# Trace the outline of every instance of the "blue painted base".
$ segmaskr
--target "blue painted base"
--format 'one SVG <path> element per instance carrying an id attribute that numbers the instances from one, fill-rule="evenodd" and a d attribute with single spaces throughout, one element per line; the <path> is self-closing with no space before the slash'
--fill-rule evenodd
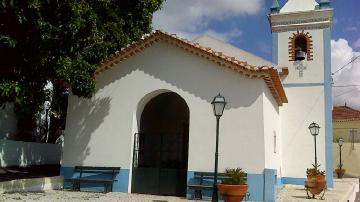
<path id="1" fill-rule="evenodd" d="M 115 180 L 116 180 L 113 185 L 113 191 L 116 192 L 128 192 L 129 176 L 129 169 L 121 169 L 119 173 L 116 175 Z M 74 167 L 61 167 L 61 175 L 65 177 L 63 178 L 69 178 L 76 177 L 80 176 L 78 172 L 74 172 Z M 81 185 L 81 188 L 84 189 L 92 191 L 97 191 L 101 192 L 105 189 L 102 185 L 96 184 L 84 184 L 86 185 Z M 97 178 L 104 178 L 111 177 L 107 174 L 105 174 L 94 172 L 90 173 L 86 173 L 85 177 L 86 176 L 96 179 Z M 71 184 L 69 183 L 64 183 L 64 188 L 71 188 Z"/>
<path id="2" fill-rule="evenodd" d="M 288 177 L 284 177 L 280 180 L 282 180 L 282 184 L 287 184 L 300 185 L 304 185 L 304 183 L 306 179 L 307 178 L 298 178 Z"/>
<path id="3" fill-rule="evenodd" d="M 263 174 L 254 174 L 248 173 L 247 176 L 248 192 L 251 194 L 247 200 L 254 201 L 275 201 L 276 197 L 277 180 L 276 174 L 276 170 L 269 169 L 265 169 Z M 187 179 L 189 184 L 199 184 L 198 179 L 194 179 L 194 171 L 188 171 L 188 175 Z M 212 195 L 212 190 L 208 191 L 202 191 L 203 199 L 208 200 L 206 199 L 211 199 Z M 187 198 L 191 199 L 194 195 L 194 191 L 187 189 Z M 204 185 L 213 185 L 213 181 L 209 179 L 210 180 L 205 180 Z"/>
<path id="4" fill-rule="evenodd" d="M 253 201 L 275 201 L 276 197 L 276 192 L 277 188 L 283 184 L 303 184 L 305 179 L 297 178 L 290 178 L 286 177 L 282 178 L 277 178 L 276 170 L 270 169 L 265 169 L 263 174 L 254 174 L 248 173 L 247 178 L 247 183 L 249 187 L 248 191 L 250 195 L 248 200 Z M 129 180 L 129 169 L 121 169 L 119 173 L 116 176 L 113 188 L 113 192 L 128 192 Z M 74 167 L 61 167 L 61 173 L 65 178 L 78 177 L 79 173 L 74 172 Z M 95 184 L 88 184 L 80 187 L 87 190 L 96 191 L 103 191 L 103 186 Z M 188 171 L 187 180 L 188 184 L 198 184 L 197 179 L 194 179 L 194 171 Z M 96 178 L 103 178 L 105 174 L 93 172 L 95 173 L 88 174 L 86 175 Z M 211 199 L 212 194 L 211 190 L 203 192 L 203 199 Z M 192 190 L 187 190 L 187 197 L 191 198 L 194 194 Z M 212 185 L 214 181 L 209 180 L 204 182 L 205 185 Z M 64 187 L 69 189 L 71 185 L 65 182 Z"/>

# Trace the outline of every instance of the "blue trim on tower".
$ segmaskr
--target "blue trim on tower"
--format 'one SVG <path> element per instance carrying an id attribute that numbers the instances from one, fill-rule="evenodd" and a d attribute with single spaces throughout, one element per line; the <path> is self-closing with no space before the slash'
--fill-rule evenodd
<path id="1" fill-rule="evenodd" d="M 309 87 L 320 86 L 324 86 L 324 83 L 286 83 L 282 85 L 284 86 L 283 87 L 287 88 L 298 87 Z"/>
<path id="2" fill-rule="evenodd" d="M 116 180 L 113 185 L 113 192 L 123 192 L 127 193 L 128 191 L 129 177 L 129 169 L 125 169 L 121 168 L 119 173 L 116 175 L 115 180 Z M 62 166 L 60 171 L 60 175 L 64 176 L 64 178 L 68 178 L 77 177 L 79 176 L 79 172 L 74 172 L 74 167 L 64 167 Z M 85 188 L 86 190 L 103 192 L 104 188 L 103 185 L 97 184 L 85 184 L 87 185 L 82 185 L 81 188 Z M 95 172 L 90 172 L 92 173 L 87 175 L 92 177 L 90 178 L 104 178 L 104 173 L 98 172 L 98 174 L 95 170 Z M 65 183 L 64 181 L 64 188 L 70 188 L 71 184 L 69 183 Z M 109 177 L 110 176 L 105 176 L 105 177 Z"/>
<path id="3" fill-rule="evenodd" d="M 272 61 L 274 64 L 278 64 L 278 33 L 273 32 L 272 35 Z"/>
<path id="4" fill-rule="evenodd" d="M 325 136 L 326 140 L 325 144 L 326 150 L 326 174 L 327 186 L 332 189 L 333 185 L 333 142 L 332 119 L 332 95 L 331 60 L 331 32 L 330 28 L 328 28 L 323 31 L 324 54 L 324 81 L 325 85 L 324 89 L 325 99 Z"/>

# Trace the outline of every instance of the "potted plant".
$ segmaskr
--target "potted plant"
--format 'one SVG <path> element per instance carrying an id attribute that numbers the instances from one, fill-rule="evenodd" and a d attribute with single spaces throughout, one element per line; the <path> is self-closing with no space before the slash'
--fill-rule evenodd
<path id="1" fill-rule="evenodd" d="M 305 186 L 307 189 L 307 190 L 311 192 L 313 196 L 311 197 L 314 198 L 316 194 L 317 195 L 321 193 L 325 189 L 326 185 L 325 175 L 325 171 L 321 171 L 319 168 L 320 165 L 314 165 L 313 163 L 313 168 L 308 168 L 306 172 L 307 174 L 307 181 L 305 181 Z"/>
<path id="2" fill-rule="evenodd" d="M 343 178 L 343 174 L 344 175 L 346 170 L 344 169 L 343 168 L 343 164 L 339 164 L 338 167 L 338 169 L 335 169 L 335 173 L 336 172 L 339 179 Z"/>
<path id="3" fill-rule="evenodd" d="M 240 168 L 236 168 L 232 169 L 231 168 L 227 168 L 224 173 L 227 178 L 226 178 L 219 184 L 218 185 L 218 189 L 219 191 L 224 197 L 225 202 L 241 202 L 243 198 L 247 192 L 248 188 L 248 186 L 245 179 L 247 174 Z"/>

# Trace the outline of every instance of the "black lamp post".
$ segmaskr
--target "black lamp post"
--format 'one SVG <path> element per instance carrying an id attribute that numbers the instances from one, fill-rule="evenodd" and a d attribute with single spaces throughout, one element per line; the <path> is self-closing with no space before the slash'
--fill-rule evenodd
<path id="1" fill-rule="evenodd" d="M 338 141 L 340 155 L 340 159 L 339 168 L 341 171 L 342 167 L 342 152 L 341 154 L 342 150 L 342 146 L 344 142 L 343 138 L 339 138 Z"/>
<path id="2" fill-rule="evenodd" d="M 213 191 L 212 198 L 212 202 L 218 202 L 218 193 L 217 184 L 218 164 L 218 152 L 219 132 L 219 121 L 221 116 L 222 116 L 226 103 L 225 98 L 219 94 L 213 99 L 213 100 L 211 104 L 213 105 L 213 110 L 214 114 L 216 117 L 216 142 L 215 159 L 214 178 Z"/>
<path id="3" fill-rule="evenodd" d="M 309 128 L 311 135 L 314 136 L 314 140 L 315 152 L 315 166 L 318 166 L 317 161 L 317 157 L 316 142 L 316 137 L 319 133 L 319 129 L 320 129 L 319 125 L 316 123 L 314 122 L 310 124 L 308 128 Z"/>

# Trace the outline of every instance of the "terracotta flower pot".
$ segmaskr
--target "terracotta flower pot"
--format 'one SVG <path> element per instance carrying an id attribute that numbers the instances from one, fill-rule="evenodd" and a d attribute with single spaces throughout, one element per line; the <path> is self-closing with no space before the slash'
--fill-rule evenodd
<path id="1" fill-rule="evenodd" d="M 343 178 L 343 174 L 344 175 L 346 170 L 344 169 L 336 169 L 335 172 L 336 172 L 339 179 Z"/>
<path id="2" fill-rule="evenodd" d="M 309 181 L 313 180 L 320 181 L 325 181 L 325 175 L 307 175 L 308 182 Z"/>
<path id="3" fill-rule="evenodd" d="M 319 194 L 324 190 L 326 186 L 325 175 L 308 175 L 307 178 L 309 180 L 305 181 L 305 186 L 308 187 L 309 191 L 314 195 L 318 195 Z"/>
<path id="4" fill-rule="evenodd" d="M 246 184 L 238 185 L 222 184 L 218 184 L 218 189 L 221 194 L 223 194 L 225 201 L 226 202 L 241 202 L 243 199 L 248 189 L 248 185 Z"/>

